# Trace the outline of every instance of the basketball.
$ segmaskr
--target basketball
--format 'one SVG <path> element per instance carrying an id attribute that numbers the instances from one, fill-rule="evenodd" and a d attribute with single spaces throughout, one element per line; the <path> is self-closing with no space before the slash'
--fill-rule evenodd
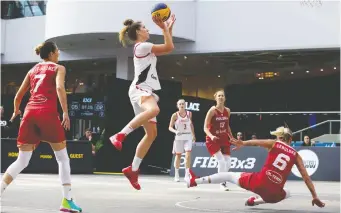
<path id="1" fill-rule="evenodd" d="M 161 17 L 162 21 L 164 22 L 168 20 L 171 14 L 171 10 L 170 9 L 166 4 L 162 3 L 157 3 L 159 4 L 154 5 L 153 9 L 151 11 L 152 17 L 156 16 Z"/>

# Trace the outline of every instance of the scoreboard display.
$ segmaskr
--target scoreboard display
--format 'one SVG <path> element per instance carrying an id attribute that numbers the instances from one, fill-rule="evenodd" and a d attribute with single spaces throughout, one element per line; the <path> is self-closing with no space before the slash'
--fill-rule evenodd
<path id="1" fill-rule="evenodd" d="M 105 116 L 105 104 L 103 98 L 97 98 L 85 96 L 70 96 L 68 102 L 68 109 L 70 118 L 74 118 L 83 119 L 98 117 L 96 118 L 104 118 Z"/>

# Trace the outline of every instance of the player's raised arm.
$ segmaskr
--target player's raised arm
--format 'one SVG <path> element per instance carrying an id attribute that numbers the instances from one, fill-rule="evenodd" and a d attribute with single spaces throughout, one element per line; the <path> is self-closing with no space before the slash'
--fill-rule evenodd
<path id="1" fill-rule="evenodd" d="M 271 149 L 276 141 L 274 140 L 267 140 L 263 139 L 265 140 L 254 140 L 242 141 L 238 141 L 234 140 L 230 142 L 238 147 L 245 146 L 258 146 L 263 147 L 269 149 Z"/>
<path id="2" fill-rule="evenodd" d="M 57 69 L 56 82 L 56 89 L 58 97 L 59 100 L 62 108 L 63 114 L 63 119 L 62 123 L 65 129 L 70 129 L 70 122 L 68 114 L 67 101 L 67 97 L 65 89 L 65 79 L 66 71 L 65 67 L 60 65 Z"/>
<path id="3" fill-rule="evenodd" d="M 310 191 L 313 198 L 312 203 L 312 205 L 316 205 L 315 204 L 319 207 L 324 207 L 325 205 L 325 203 L 321 202 L 317 196 L 314 185 L 313 184 L 306 170 L 302 159 L 300 155 L 297 152 L 296 161 L 296 165 L 302 177 L 302 178 Z"/>
<path id="4" fill-rule="evenodd" d="M 174 128 L 175 120 L 176 122 L 177 117 L 176 113 L 173 113 L 171 117 L 170 123 L 169 126 L 169 131 L 173 132 L 173 133 L 177 134 L 177 132 Z"/>
<path id="5" fill-rule="evenodd" d="M 170 23 L 166 24 L 165 21 L 164 23 L 160 17 L 154 16 L 153 19 L 154 23 L 159 26 L 162 30 L 164 37 L 164 44 L 161 44 L 153 45 L 151 52 L 158 56 L 159 55 L 161 55 L 169 53 L 174 49 L 174 46 L 172 36 L 172 28 L 175 21 L 176 20 L 174 14 L 171 18 L 171 19 Z"/>
<path id="6" fill-rule="evenodd" d="M 204 124 L 204 131 L 208 137 L 210 137 L 212 140 L 213 142 L 214 137 L 215 138 L 217 137 L 212 134 L 211 133 L 209 129 L 209 127 L 211 120 L 214 115 L 214 108 L 212 107 L 207 113 Z"/>
<path id="7" fill-rule="evenodd" d="M 28 72 L 19 89 L 14 99 L 14 111 L 12 116 L 10 120 L 12 123 L 15 118 L 15 117 L 21 113 L 19 109 L 21 102 L 23 97 L 30 87 L 30 82 L 29 73 L 31 72 Z"/>

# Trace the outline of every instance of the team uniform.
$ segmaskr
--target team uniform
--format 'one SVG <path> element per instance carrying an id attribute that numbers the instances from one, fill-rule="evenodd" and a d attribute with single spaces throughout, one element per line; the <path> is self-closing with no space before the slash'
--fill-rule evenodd
<path id="1" fill-rule="evenodd" d="M 185 151 L 186 152 L 188 152 L 192 150 L 192 146 L 193 136 L 191 129 L 191 121 L 190 117 L 191 113 L 192 112 L 186 111 L 186 116 L 182 117 L 179 112 L 176 112 L 177 118 L 175 122 L 175 128 L 180 134 L 175 136 L 175 138 L 173 146 L 173 154 L 181 154 Z"/>
<path id="2" fill-rule="evenodd" d="M 261 171 L 254 173 L 242 173 L 239 179 L 239 183 L 240 187 L 253 192 L 259 195 L 265 202 L 270 203 L 276 203 L 282 200 L 286 197 L 286 193 L 283 188 L 293 166 L 296 162 L 296 158 L 297 152 L 293 148 L 286 144 L 280 141 L 277 141 L 269 153 L 264 165 Z"/>
<path id="3" fill-rule="evenodd" d="M 67 140 L 65 138 L 65 133 L 60 120 L 57 108 L 57 99 L 56 84 L 55 80 L 57 67 L 58 65 L 52 62 L 41 62 L 34 66 L 29 72 L 30 84 L 30 92 L 31 96 L 25 109 L 19 130 L 17 142 L 18 145 L 29 144 L 38 145 L 42 141 L 57 143 Z"/>
<path id="4" fill-rule="evenodd" d="M 129 95 L 135 114 L 136 115 L 144 111 L 141 107 L 141 98 L 144 96 L 153 96 L 158 102 L 159 98 L 154 92 L 154 91 L 162 89 L 161 88 L 156 68 L 157 58 L 151 51 L 153 44 L 148 42 L 144 42 L 135 44 L 134 49 L 134 79 L 130 87 L 129 91 Z M 156 123 L 156 117 L 149 120 Z"/>
<path id="5" fill-rule="evenodd" d="M 230 155 L 230 147 L 231 145 L 229 141 L 231 136 L 230 136 L 228 127 L 229 125 L 229 115 L 228 111 L 225 107 L 223 112 L 221 112 L 217 109 L 215 109 L 215 115 L 212 117 L 211 122 L 209 126 L 209 130 L 213 135 L 218 137 L 219 139 L 216 141 L 212 141 L 210 137 L 206 135 L 206 146 L 211 156 L 212 156 L 216 153 L 221 150 L 222 153 L 226 155 Z"/>

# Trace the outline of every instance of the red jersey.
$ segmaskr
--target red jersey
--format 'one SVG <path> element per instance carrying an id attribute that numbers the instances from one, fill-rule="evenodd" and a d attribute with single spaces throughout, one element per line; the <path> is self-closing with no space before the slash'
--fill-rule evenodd
<path id="1" fill-rule="evenodd" d="M 287 179 L 291 172 L 292 167 L 296 162 L 296 157 L 297 153 L 296 150 L 291 147 L 283 142 L 277 141 L 269 153 L 264 165 L 262 169 L 258 174 L 259 179 L 260 183 L 267 185 L 270 189 L 272 188 L 277 189 L 278 187 L 283 188 Z"/>
<path id="2" fill-rule="evenodd" d="M 27 105 L 25 109 L 46 109 L 54 111 L 57 111 L 57 102 L 56 79 L 56 71 L 58 64 L 51 62 L 42 62 L 37 64 L 31 69 L 29 73 L 30 81 L 30 90 L 31 96 Z"/>
<path id="3" fill-rule="evenodd" d="M 213 135 L 218 137 L 223 140 L 229 140 L 229 128 L 228 130 L 229 122 L 229 114 L 226 108 L 225 107 L 223 112 L 221 112 L 217 109 L 215 109 L 215 113 L 211 120 L 209 127 L 209 130 Z"/>

